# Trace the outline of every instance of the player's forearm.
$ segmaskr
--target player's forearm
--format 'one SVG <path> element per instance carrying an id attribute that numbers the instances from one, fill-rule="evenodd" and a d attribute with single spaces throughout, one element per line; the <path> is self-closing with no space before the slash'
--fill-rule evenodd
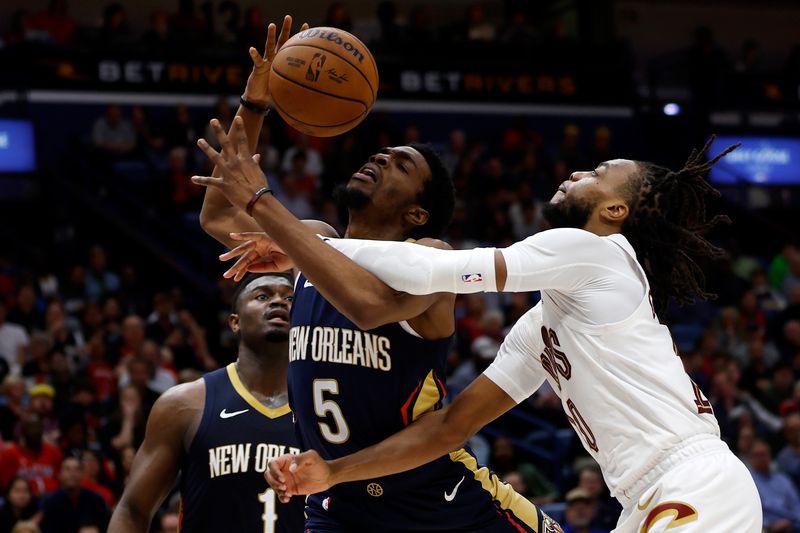
<path id="1" fill-rule="evenodd" d="M 264 195 L 254 207 L 253 216 L 256 222 L 283 250 L 329 302 L 357 324 L 365 322 L 367 315 L 387 300 L 387 293 L 395 294 L 392 290 L 375 276 L 364 270 L 318 238 L 315 232 L 289 212 L 280 202 L 270 195 Z"/>
<path id="2" fill-rule="evenodd" d="M 493 248 L 478 248 L 471 250 L 446 250 L 418 246 L 408 243 L 351 239 L 330 239 L 328 243 L 358 264 L 375 275 L 395 290 L 417 295 L 445 292 L 463 294 L 482 292 L 492 292 L 503 288 L 505 267 L 503 263 L 502 255 Z"/>
<path id="3" fill-rule="evenodd" d="M 355 453 L 329 462 L 331 469 L 331 480 L 333 484 L 376 478 L 403 472 L 424 465 L 460 447 L 469 438 L 469 434 L 453 430 L 447 423 L 447 407 L 422 417 L 400 432 L 373 446 L 366 448 Z"/>

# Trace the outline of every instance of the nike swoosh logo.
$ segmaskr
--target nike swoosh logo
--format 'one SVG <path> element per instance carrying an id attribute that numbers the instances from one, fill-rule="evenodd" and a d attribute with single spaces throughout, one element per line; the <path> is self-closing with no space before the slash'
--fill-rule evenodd
<path id="1" fill-rule="evenodd" d="M 313 287 L 313 285 L 310 281 L 306 280 L 305 279 L 304 286 L 302 287 L 306 288 L 309 287 Z"/>
<path id="2" fill-rule="evenodd" d="M 657 487 L 650 496 L 645 502 L 644 504 L 638 504 L 637 502 L 637 507 L 639 511 L 642 511 L 648 508 L 653 499 L 658 491 Z"/>
<path id="3" fill-rule="evenodd" d="M 239 415 L 249 411 L 249 409 L 239 410 L 241 411 L 229 412 L 231 413 L 226 412 L 226 409 L 223 409 L 220 413 L 220 418 L 225 419 L 231 418 Z"/>
<path id="4" fill-rule="evenodd" d="M 462 482 L 464 481 L 465 477 L 462 476 L 461 480 L 458 482 L 450 494 L 448 494 L 445 490 L 444 495 L 444 497 L 446 501 L 450 502 L 451 501 L 455 498 L 457 492 Z"/>

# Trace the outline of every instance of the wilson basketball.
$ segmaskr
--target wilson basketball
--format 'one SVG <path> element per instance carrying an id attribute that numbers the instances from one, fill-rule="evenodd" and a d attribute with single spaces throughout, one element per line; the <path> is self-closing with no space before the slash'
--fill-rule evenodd
<path id="1" fill-rule="evenodd" d="M 376 100 L 378 85 L 378 71 L 373 56 L 364 44 L 350 33 L 331 27 L 316 27 L 299 33 L 289 39 L 276 55 L 271 67 L 270 86 L 274 106 L 284 120 L 297 130 L 312 136 L 323 137 L 333 136 L 350 130 L 364 119 Z"/>

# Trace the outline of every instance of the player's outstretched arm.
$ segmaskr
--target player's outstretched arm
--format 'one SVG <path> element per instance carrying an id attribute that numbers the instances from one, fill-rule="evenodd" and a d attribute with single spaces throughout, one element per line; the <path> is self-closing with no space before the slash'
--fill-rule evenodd
<path id="1" fill-rule="evenodd" d="M 248 52 L 254 64 L 242 97 L 247 102 L 259 108 L 267 109 L 272 102 L 269 87 L 269 80 L 272 62 L 277 52 L 288 39 L 291 32 L 292 16 L 286 15 L 283 21 L 280 33 L 276 37 L 276 25 L 271 23 L 268 27 L 267 39 L 263 56 L 252 46 Z M 231 247 L 236 245 L 228 235 L 233 232 L 260 231 L 259 225 L 233 205 L 218 191 L 211 189 L 206 192 L 200 214 L 200 224 L 207 233 L 226 246 Z M 240 105 L 236 115 L 242 118 L 250 152 L 255 152 L 265 115 L 260 111 Z M 213 176 L 219 176 L 219 170 L 215 168 L 212 172 Z M 299 31 L 309 28 L 306 22 Z"/>
<path id="2" fill-rule="evenodd" d="M 484 376 L 480 376 L 457 397 L 452 404 L 442 409 L 425 415 L 401 431 L 377 444 L 350 455 L 328 462 L 324 461 L 313 451 L 294 456 L 283 457 L 270 462 L 267 479 L 282 501 L 286 502 L 292 496 L 314 493 L 340 483 L 381 477 L 413 469 L 457 449 L 481 428 L 516 405 L 515 401 L 489 379 Z"/>
<path id="3" fill-rule="evenodd" d="M 215 122 L 212 126 L 222 147 L 218 153 L 203 139 L 198 140 L 198 145 L 221 171 L 220 177 L 192 177 L 195 183 L 220 190 L 229 201 L 251 216 L 255 221 L 331 303 L 362 329 L 371 329 L 382 324 L 416 317 L 445 299 L 441 294 L 421 297 L 397 293 L 376 277 L 363 269 L 323 242 L 306 226 L 280 204 L 272 195 L 264 193 L 255 194 L 261 189 L 266 178 L 252 157 L 244 135 L 241 119 L 236 117 L 229 136 Z M 439 241 L 419 241 L 427 246 L 409 245 L 422 249 L 446 246 Z M 449 330 L 437 336 L 442 337 L 452 333 L 452 323 Z M 452 304 L 447 312 L 452 318 Z"/>
<path id="4" fill-rule="evenodd" d="M 174 485 L 191 436 L 193 419 L 198 418 L 198 411 L 203 412 L 204 383 L 200 380 L 195 382 L 174 387 L 163 394 L 155 403 L 148 420 L 144 442 L 137 453 L 132 466 L 130 477 L 120 500 L 112 516 L 108 531 L 112 533 L 145 533 L 149 530 L 153 515 Z"/>

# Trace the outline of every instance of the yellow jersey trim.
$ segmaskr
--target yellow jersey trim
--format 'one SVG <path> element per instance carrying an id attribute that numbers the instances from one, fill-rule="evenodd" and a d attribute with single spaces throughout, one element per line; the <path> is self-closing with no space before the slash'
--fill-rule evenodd
<path id="1" fill-rule="evenodd" d="M 263 415 L 271 419 L 275 419 L 290 413 L 291 411 L 288 403 L 278 408 L 270 408 L 264 405 L 254 397 L 252 393 L 244 386 L 239 377 L 235 367 L 235 363 L 232 363 L 227 366 L 227 373 L 232 385 L 241 398 L 243 399 L 256 410 Z"/>
<path id="2" fill-rule="evenodd" d="M 428 374 L 421 388 L 421 390 L 414 404 L 412 412 L 412 420 L 417 420 L 420 415 L 432 410 L 441 399 L 440 393 L 434 378 L 432 369 Z"/>
<path id="3" fill-rule="evenodd" d="M 463 448 L 449 453 L 450 459 L 455 462 L 460 462 L 472 473 L 474 477 L 498 504 L 503 510 L 509 510 L 520 520 L 536 532 L 539 528 L 539 517 L 536 506 L 528 500 L 514 491 L 511 486 L 500 481 L 497 475 L 493 473 L 486 467 L 478 468 L 477 460 Z"/>

